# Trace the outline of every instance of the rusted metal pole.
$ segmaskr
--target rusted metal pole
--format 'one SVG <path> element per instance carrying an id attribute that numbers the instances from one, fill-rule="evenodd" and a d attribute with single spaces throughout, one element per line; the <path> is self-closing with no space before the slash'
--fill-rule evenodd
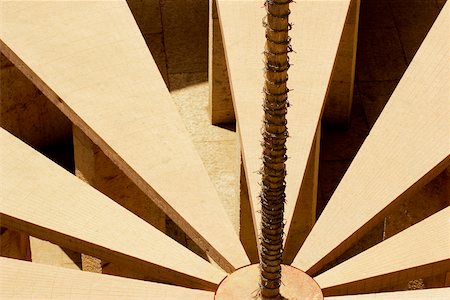
<path id="1" fill-rule="evenodd" d="M 286 140 L 288 136 L 286 117 L 288 105 L 288 90 L 287 86 L 289 63 L 288 53 L 292 51 L 288 32 L 291 26 L 288 19 L 290 11 L 289 4 L 293 0 L 266 0 L 265 5 L 267 13 L 263 23 L 266 29 L 265 60 L 264 109 L 263 142 L 262 190 L 260 195 L 262 206 L 261 259 L 260 266 L 261 271 L 260 288 L 262 299 L 281 299 L 280 290 L 284 227 L 285 180 L 286 170 Z"/>

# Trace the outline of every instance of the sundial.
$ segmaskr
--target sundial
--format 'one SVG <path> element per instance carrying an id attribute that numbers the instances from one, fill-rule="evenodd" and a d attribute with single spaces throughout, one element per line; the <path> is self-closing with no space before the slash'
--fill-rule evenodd
<path id="1" fill-rule="evenodd" d="M 207 255 L 210 261 L 201 258 L 85 182 L 63 169 L 5 130 L 0 131 L 1 183 L 0 226 L 46 240 L 72 250 L 94 256 L 117 266 L 136 271 L 142 277 L 134 279 L 72 270 L 0 257 L 0 294 L 2 298 L 22 297 L 122 299 L 126 298 L 175 299 L 252 299 L 258 296 L 258 265 L 247 256 L 248 248 L 241 243 L 226 213 L 125 1 L 45 1 L 2 1 L 0 7 L 0 50 L 72 123 L 83 136 L 91 141 L 153 203 L 164 211 Z M 402 197 L 419 189 L 449 166 L 448 100 L 449 96 L 449 4 L 445 5 L 317 222 L 313 222 L 300 243 L 297 235 L 300 217 L 300 207 L 307 207 L 308 199 L 299 196 L 316 135 L 335 58 L 351 0 L 331 1 L 299 1 L 293 5 L 290 20 L 295 24 L 290 33 L 295 53 L 290 54 L 290 62 L 294 65 L 289 74 L 290 110 L 286 191 L 284 260 L 282 269 L 281 294 L 288 299 L 331 299 L 336 295 L 346 299 L 370 299 L 375 296 L 381 299 L 444 298 L 449 294 L 448 281 L 432 289 L 396 292 L 382 289 L 390 282 L 416 276 L 434 276 L 449 270 L 450 243 L 448 207 L 353 257 L 325 271 L 325 266 L 338 257 L 400 202 Z M 264 44 L 260 2 L 219 0 L 216 5 L 219 10 L 245 170 L 250 201 L 250 216 L 255 232 L 260 232 L 259 189 L 261 106 L 261 49 Z M 258 248 L 258 238 L 252 248 Z"/>

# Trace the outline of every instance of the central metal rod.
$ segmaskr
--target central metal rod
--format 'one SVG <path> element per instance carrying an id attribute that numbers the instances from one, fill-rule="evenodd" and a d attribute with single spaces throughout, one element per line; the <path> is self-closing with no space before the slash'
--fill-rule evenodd
<path id="1" fill-rule="evenodd" d="M 262 299 L 281 299 L 280 291 L 281 279 L 281 266 L 283 250 L 284 219 L 286 160 L 286 140 L 288 136 L 286 116 L 288 105 L 288 90 L 287 86 L 289 63 L 288 55 L 292 50 L 288 33 L 291 27 L 288 18 L 290 13 L 289 4 L 292 0 L 275 1 L 265 0 L 266 16 L 263 22 L 265 29 L 266 41 L 264 54 L 265 58 L 264 111 L 263 138 L 263 149 L 262 186 L 260 197 L 262 206 L 262 229 L 261 236 L 260 289 Z"/>

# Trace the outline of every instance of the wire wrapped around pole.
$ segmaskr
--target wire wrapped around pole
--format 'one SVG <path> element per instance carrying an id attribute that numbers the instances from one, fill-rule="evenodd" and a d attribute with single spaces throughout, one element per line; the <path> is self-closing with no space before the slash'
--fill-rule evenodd
<path id="1" fill-rule="evenodd" d="M 286 150 L 286 140 L 288 136 L 286 116 L 288 105 L 288 94 L 289 90 L 287 87 L 289 63 L 289 54 L 292 50 L 288 33 L 292 26 L 288 19 L 290 13 L 289 5 L 293 0 L 265 0 L 266 15 L 262 23 L 265 28 L 266 41 L 264 54 L 265 58 L 265 68 L 264 101 L 264 121 L 262 133 L 263 137 L 262 145 L 263 149 L 262 161 L 263 165 L 261 172 L 262 176 L 262 190 L 260 194 L 262 219 L 261 246 L 261 258 L 260 267 L 261 271 L 260 282 L 261 298 L 266 299 L 282 299 L 279 289 L 281 284 L 281 267 L 283 248 L 284 222 L 285 184 L 286 167 L 285 163 L 287 159 Z"/>

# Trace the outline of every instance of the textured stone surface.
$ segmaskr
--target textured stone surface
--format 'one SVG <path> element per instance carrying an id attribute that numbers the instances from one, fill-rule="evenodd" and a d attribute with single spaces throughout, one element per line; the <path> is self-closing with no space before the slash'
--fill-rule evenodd
<path id="1" fill-rule="evenodd" d="M 358 41 L 358 48 L 355 89 L 354 94 L 355 99 L 352 112 L 351 123 L 347 129 L 323 126 L 319 178 L 319 192 L 318 215 L 322 211 L 367 135 L 381 113 L 415 53 L 438 14 L 443 4 L 432 0 L 405 1 L 389 0 L 377 1 L 370 0 L 361 2 L 360 31 Z M 402 230 L 420 221 L 449 204 L 448 187 L 448 173 L 444 172 L 419 191 L 401 202 L 396 211 L 388 216 L 365 235 L 338 259 L 323 268 L 327 269 L 363 251 Z M 417 282 L 422 281 L 427 288 L 441 286 L 446 274 L 441 274 L 430 278 L 416 278 Z M 403 290 L 415 285 L 406 280 L 392 286 L 392 290 Z"/>
<path id="2" fill-rule="evenodd" d="M 415 53 L 438 14 L 443 5 L 443 1 L 425 0 L 409 1 L 385 0 L 381 1 L 370 0 L 361 2 L 360 15 L 360 21 L 355 79 L 354 100 L 351 117 L 351 121 L 348 128 L 337 128 L 333 126 L 323 126 L 319 178 L 320 182 L 318 212 L 322 209 L 331 195 L 366 136 L 385 106 L 406 69 L 410 59 L 404 49 L 408 48 Z M 414 27 L 417 31 L 413 44 L 404 44 L 401 35 L 402 30 L 409 30 Z"/>
<path id="3" fill-rule="evenodd" d="M 74 141 L 75 157 L 76 175 L 97 189 L 161 231 L 164 232 L 165 228 L 165 215 L 124 173 L 78 128 L 74 126 Z"/>
<path id="4" fill-rule="evenodd" d="M 167 62 L 164 41 L 163 27 L 162 24 L 160 0 L 127 0 L 128 5 L 144 38 L 151 53 L 166 84 L 168 86 L 167 67 Z"/>
<path id="5" fill-rule="evenodd" d="M 217 13 L 216 1 L 211 1 L 210 6 L 209 33 L 209 63 L 208 67 L 209 81 L 209 111 L 212 124 L 216 125 L 235 122 L 235 117 L 229 80 L 226 60 L 220 24 Z"/>
<path id="6" fill-rule="evenodd" d="M 390 1 L 390 5 L 393 17 L 407 62 L 409 64 L 435 20 L 440 10 L 440 5 L 434 1 L 414 0 L 398 0 L 396 1 Z"/>
<path id="7" fill-rule="evenodd" d="M 161 16 L 160 4 L 161 0 L 127 0 L 128 5 L 142 33 L 142 34 L 161 33 L 163 30 Z"/>
<path id="8" fill-rule="evenodd" d="M 2 127 L 31 146 L 37 148 L 41 149 L 65 142 L 71 139 L 71 123 L 16 67 L 12 65 L 6 57 L 0 55 L 1 66 L 0 73 L 0 87 L 1 95 L 0 99 L 1 107 L 0 123 Z"/>
<path id="9" fill-rule="evenodd" d="M 167 86 L 169 86 L 168 76 L 167 63 L 165 48 L 163 38 L 163 33 L 148 33 L 143 35 L 148 47 L 159 70 Z"/>
<path id="10" fill-rule="evenodd" d="M 184 86 L 186 87 L 177 89 L 171 93 L 173 99 L 178 108 L 187 129 L 191 136 L 195 146 L 222 201 L 226 210 L 237 231 L 239 224 L 239 200 L 237 197 L 238 190 L 237 181 L 237 174 L 239 174 L 238 154 L 236 140 L 237 142 L 236 132 L 216 126 L 211 125 L 208 113 L 208 82 L 186 86 L 185 85 L 190 82 L 198 82 L 198 78 L 204 78 L 205 73 L 197 73 L 199 74 L 169 75 L 170 80 L 178 83 L 179 86 Z"/>
<path id="11" fill-rule="evenodd" d="M 8 229 L 4 227 L 0 227 L 0 256 L 18 259 L 31 261 L 30 237 L 25 233 L 12 230 Z"/>
<path id="12" fill-rule="evenodd" d="M 343 126 L 348 125 L 352 106 L 355 68 L 356 54 L 356 49 L 358 33 L 359 14 L 360 0 L 351 0 L 349 9 L 343 30 L 332 74 L 323 114 L 324 121 Z"/>
<path id="13" fill-rule="evenodd" d="M 229 300 L 240 299 L 245 300 L 260 299 L 258 282 L 259 284 L 259 264 L 255 264 L 239 269 L 231 274 L 223 280 L 215 294 L 215 300 Z M 282 299 L 299 299 L 322 300 L 323 298 L 322 292 L 318 284 L 307 274 L 291 266 L 282 265 L 282 284 L 280 288 Z"/>
<path id="14" fill-rule="evenodd" d="M 450 167 L 447 170 L 443 172 L 412 196 L 409 197 L 401 203 L 396 211 L 390 214 L 385 218 L 384 239 L 386 239 L 394 235 L 428 217 L 450 205 Z"/>
<path id="15" fill-rule="evenodd" d="M 31 258 L 33 262 L 50 265 L 68 268 L 75 269 L 82 269 L 82 263 L 81 254 L 71 250 L 65 249 L 55 244 L 42 240 L 30 236 L 31 254 Z"/>
<path id="16" fill-rule="evenodd" d="M 72 124 L 25 76 L 4 56 L 0 53 L 0 94 L 1 111 L 0 122 L 1 126 L 32 147 L 38 150 L 68 170 L 72 171 L 71 146 Z M 31 260 L 35 262 L 77 269 L 81 262 L 80 254 L 60 247 L 51 243 L 34 238 L 20 232 L 8 230 L 2 235 L 2 256 Z"/>
<path id="17" fill-rule="evenodd" d="M 358 96 L 360 100 L 353 112 L 353 119 L 348 130 L 329 128 L 323 131 L 320 177 L 321 210 L 333 192 L 339 181 L 368 131 L 378 117 L 409 62 L 434 19 L 427 14 L 436 14 L 446 0 L 426 1 L 373 1 L 363 1 L 363 21 L 358 60 Z M 173 95 L 199 150 L 211 177 L 227 209 L 228 214 L 235 224 L 239 224 L 239 216 L 236 177 L 239 173 L 235 171 L 237 158 L 235 147 L 236 134 L 232 131 L 208 125 L 207 106 L 208 88 L 206 83 L 206 51 L 202 50 L 206 44 L 204 31 L 206 26 L 200 29 L 196 18 L 203 18 L 204 11 L 195 9 L 197 5 L 201 8 L 205 1 L 188 1 L 182 4 L 172 1 L 161 1 L 167 14 L 173 13 L 172 17 L 166 14 L 168 32 L 163 34 L 162 25 L 146 24 L 151 18 L 143 17 L 146 13 L 134 18 L 144 18 L 144 25 L 140 25 L 146 41 L 167 83 L 169 78 Z M 61 139 L 71 132 L 71 126 L 42 94 L 23 80 L 20 73 L 3 56 L 1 60 L 1 77 L 2 125 L 29 142 L 37 147 L 44 146 L 59 139 L 59 130 L 64 129 Z M 445 173 L 428 185 L 418 193 L 418 197 L 403 205 L 396 215 L 389 216 L 384 223 L 377 226 L 353 248 L 353 256 L 374 243 L 383 239 L 383 231 L 388 237 L 443 205 L 447 205 L 444 200 L 449 191 L 445 189 Z M 130 6 L 141 7 L 150 7 L 156 13 L 156 1 L 130 1 Z M 171 47 L 168 51 L 172 60 L 170 72 L 183 72 L 183 74 L 173 74 L 169 77 L 165 53 L 167 45 Z M 437 278 L 420 278 L 425 287 L 430 287 L 444 275 Z M 187 244 L 191 243 L 180 230 L 174 227 L 174 236 L 179 236 L 180 241 Z M 177 30 L 181 24 L 187 28 L 174 35 L 168 34 Z M 61 121 L 62 126 L 49 124 L 50 120 L 57 122 Z M 402 14 L 409 14 L 413 22 L 408 21 Z M 165 227 L 173 226 L 168 220 Z M 5 76 L 15 80 L 6 81 Z M 200 73 L 190 73 L 200 69 Z M 14 114 L 17 109 L 21 113 Z M 197 35 L 191 32 L 201 32 Z M 36 123 L 41 124 L 38 129 Z M 188 10 L 183 9 L 190 5 Z"/>
<path id="18" fill-rule="evenodd" d="M 187 0 L 183 1 L 171 0 L 165 0 L 161 2 L 162 20 L 164 28 L 164 39 L 168 64 L 168 70 L 169 74 L 178 73 L 207 72 L 208 42 L 208 0 Z"/>

